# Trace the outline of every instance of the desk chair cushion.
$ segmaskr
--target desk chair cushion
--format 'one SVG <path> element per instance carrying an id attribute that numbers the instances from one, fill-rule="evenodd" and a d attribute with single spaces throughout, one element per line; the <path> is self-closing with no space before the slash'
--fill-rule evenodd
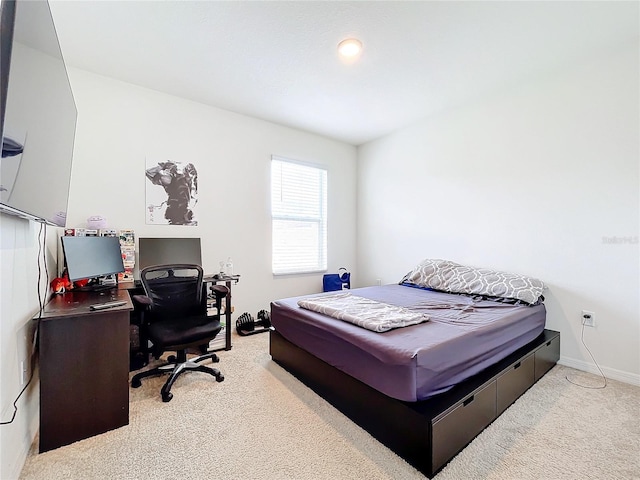
<path id="1" fill-rule="evenodd" d="M 172 318 L 152 323 L 148 326 L 148 334 L 155 347 L 161 350 L 173 350 L 182 349 L 199 342 L 202 343 L 207 343 L 218 335 L 221 329 L 220 321 L 213 321 L 209 318 L 200 315 L 187 317 Z"/>

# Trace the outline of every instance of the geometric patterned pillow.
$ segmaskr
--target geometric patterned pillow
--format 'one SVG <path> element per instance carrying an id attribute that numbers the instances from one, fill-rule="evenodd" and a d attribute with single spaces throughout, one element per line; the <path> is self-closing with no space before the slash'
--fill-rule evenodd
<path id="1" fill-rule="evenodd" d="M 407 274 L 400 283 L 406 283 L 451 293 L 474 294 L 517 299 L 530 304 L 536 303 L 542 294 L 545 287 L 544 283 L 537 279 L 521 275 L 465 266 L 447 260 L 425 259 L 416 268 Z"/>

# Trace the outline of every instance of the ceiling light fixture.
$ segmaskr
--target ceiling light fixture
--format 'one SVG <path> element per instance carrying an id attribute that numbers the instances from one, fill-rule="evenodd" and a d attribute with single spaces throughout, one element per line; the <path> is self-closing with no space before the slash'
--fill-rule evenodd
<path id="1" fill-rule="evenodd" d="M 362 50 L 362 42 L 357 39 L 353 38 L 349 38 L 342 41 L 338 44 L 338 51 L 341 56 L 347 58 L 353 58 L 359 55 Z"/>

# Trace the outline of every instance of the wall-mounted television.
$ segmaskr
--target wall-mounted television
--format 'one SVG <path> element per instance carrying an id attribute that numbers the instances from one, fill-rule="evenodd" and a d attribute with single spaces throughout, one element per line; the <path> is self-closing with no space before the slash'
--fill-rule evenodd
<path id="1" fill-rule="evenodd" d="M 0 137 L 2 141 L 2 156 L 0 160 L 0 211 L 59 226 L 65 226 L 77 114 L 75 103 L 48 2 L 44 0 L 3 0 L 0 4 Z"/>
<path id="2" fill-rule="evenodd" d="M 124 267 L 119 239 L 115 237 L 69 236 L 61 237 L 67 271 L 70 281 L 75 281 L 83 279 L 95 279 L 124 272 Z"/>

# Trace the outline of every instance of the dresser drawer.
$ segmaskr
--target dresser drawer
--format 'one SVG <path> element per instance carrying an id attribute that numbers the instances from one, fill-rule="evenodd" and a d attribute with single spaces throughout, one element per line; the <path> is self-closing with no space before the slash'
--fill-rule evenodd
<path id="1" fill-rule="evenodd" d="M 534 355 L 535 359 L 535 381 L 537 381 L 556 364 L 560 357 L 560 335 L 558 334 L 535 351 Z"/>
<path id="2" fill-rule="evenodd" d="M 434 419 L 432 429 L 432 470 L 435 471 L 445 464 L 496 418 L 496 382 L 492 381 L 481 389 L 458 403 L 442 415 Z"/>
<path id="3" fill-rule="evenodd" d="M 497 415 L 499 415 L 529 388 L 533 385 L 535 376 L 534 373 L 534 354 L 530 354 L 513 365 L 499 376 L 496 381 L 497 383 Z"/>

